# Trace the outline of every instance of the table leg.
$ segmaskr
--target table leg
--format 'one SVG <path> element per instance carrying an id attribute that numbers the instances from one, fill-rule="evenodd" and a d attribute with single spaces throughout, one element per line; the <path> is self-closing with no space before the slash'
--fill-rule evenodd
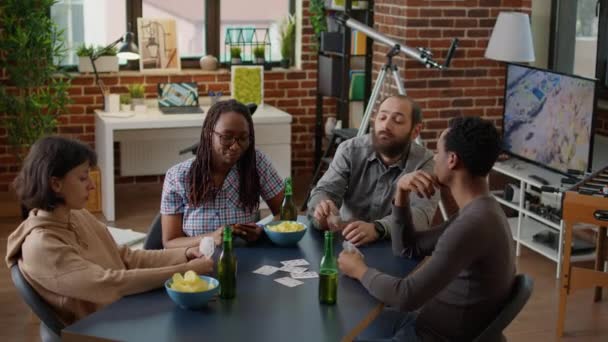
<path id="1" fill-rule="evenodd" d="M 601 227 L 598 229 L 598 233 L 596 247 L 596 251 L 595 270 L 602 272 L 604 271 L 604 260 L 606 245 L 606 239 L 607 227 Z M 596 285 L 594 295 L 594 302 L 601 301 L 602 297 L 602 287 Z"/>
<path id="2" fill-rule="evenodd" d="M 571 281 L 570 276 L 571 271 L 570 266 L 572 235 L 572 223 L 564 221 L 563 228 L 563 249 L 562 247 L 563 254 L 560 287 L 560 293 L 557 324 L 557 339 L 561 338 L 563 334 L 565 320 L 567 297 L 569 292 L 570 282 Z"/>
<path id="3" fill-rule="evenodd" d="M 107 128 L 101 120 L 96 119 L 95 134 L 95 147 L 98 158 L 98 164 L 101 174 L 102 211 L 107 221 L 114 221 L 115 219 L 114 177 L 114 160 L 113 147 L 114 143 L 113 130 Z"/>

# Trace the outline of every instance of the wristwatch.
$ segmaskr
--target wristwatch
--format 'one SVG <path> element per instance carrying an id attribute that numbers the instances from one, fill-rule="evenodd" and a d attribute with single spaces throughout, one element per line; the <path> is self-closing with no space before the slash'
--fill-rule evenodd
<path id="1" fill-rule="evenodd" d="M 386 230 L 384 226 L 378 221 L 374 221 L 373 223 L 375 228 L 375 230 L 378 235 L 378 239 L 384 239 L 386 236 Z"/>

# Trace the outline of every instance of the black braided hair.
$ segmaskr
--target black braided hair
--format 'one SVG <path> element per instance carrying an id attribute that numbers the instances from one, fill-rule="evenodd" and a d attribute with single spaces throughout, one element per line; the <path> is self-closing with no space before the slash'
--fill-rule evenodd
<path id="1" fill-rule="evenodd" d="M 259 204 L 260 188 L 259 176 L 257 170 L 254 131 L 253 122 L 248 108 L 243 104 L 235 100 L 228 100 L 216 103 L 209 110 L 204 121 L 201 133 L 199 146 L 196 153 L 196 157 L 191 166 L 188 175 L 189 182 L 188 197 L 189 203 L 194 206 L 199 206 L 208 201 L 213 201 L 219 189 L 215 188 L 212 177 L 213 173 L 213 133 L 217 122 L 222 114 L 231 112 L 240 114 L 247 120 L 249 131 L 249 145 L 237 162 L 240 184 L 239 198 L 243 207 L 249 211 L 257 210 Z"/>

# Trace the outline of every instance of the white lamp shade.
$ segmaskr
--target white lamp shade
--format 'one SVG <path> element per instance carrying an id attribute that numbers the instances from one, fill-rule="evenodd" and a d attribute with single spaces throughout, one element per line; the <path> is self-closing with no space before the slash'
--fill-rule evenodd
<path id="1" fill-rule="evenodd" d="M 535 57 L 529 18 L 527 14 L 515 12 L 500 12 L 495 25 L 485 53 L 485 57 L 494 60 L 509 62 L 533 62 Z"/>

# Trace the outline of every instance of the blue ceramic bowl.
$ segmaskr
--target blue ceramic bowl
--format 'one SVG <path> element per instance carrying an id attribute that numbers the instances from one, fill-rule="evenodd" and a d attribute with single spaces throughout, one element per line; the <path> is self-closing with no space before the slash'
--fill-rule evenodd
<path id="1" fill-rule="evenodd" d="M 210 277 L 201 275 L 199 277 L 215 287 L 211 289 L 200 292 L 192 292 L 194 293 L 176 291 L 170 288 L 173 282 L 171 278 L 165 282 L 165 289 L 170 298 L 179 306 L 186 309 L 198 309 L 204 307 L 210 299 L 216 295 L 219 291 L 219 282 L 217 279 Z"/>
<path id="2" fill-rule="evenodd" d="M 278 245 L 283 246 L 292 246 L 297 244 L 302 238 L 306 234 L 307 227 L 304 223 L 298 222 L 300 224 L 304 226 L 304 229 L 294 232 L 276 232 L 269 229 L 267 227 L 277 225 L 284 221 L 274 221 L 269 223 L 264 226 L 264 230 L 266 234 L 272 242 Z"/>

